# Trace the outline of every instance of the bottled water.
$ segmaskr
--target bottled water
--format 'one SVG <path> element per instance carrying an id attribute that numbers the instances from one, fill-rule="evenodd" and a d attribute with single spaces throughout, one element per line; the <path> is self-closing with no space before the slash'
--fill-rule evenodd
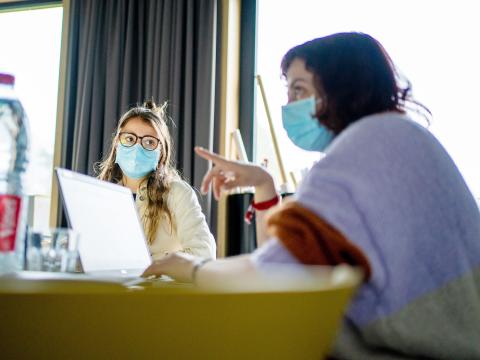
<path id="1" fill-rule="evenodd" d="M 12 75 L 0 73 L 0 273 L 22 270 L 24 262 L 24 257 L 27 213 L 27 200 L 24 195 L 23 178 L 28 161 L 28 121 L 22 105 L 14 91 L 14 85 L 15 79 Z"/>

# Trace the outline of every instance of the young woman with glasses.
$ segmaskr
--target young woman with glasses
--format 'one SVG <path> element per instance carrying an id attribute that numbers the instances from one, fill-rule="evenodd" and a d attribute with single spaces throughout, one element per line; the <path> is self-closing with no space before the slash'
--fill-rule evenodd
<path id="1" fill-rule="evenodd" d="M 131 189 L 140 215 L 153 259 L 159 259 L 171 253 L 182 252 L 205 258 L 216 258 L 216 244 L 207 224 L 195 193 L 191 186 L 182 180 L 172 163 L 172 141 L 166 122 L 166 103 L 158 107 L 150 100 L 141 105 L 131 108 L 120 118 L 108 156 L 97 166 L 100 179 L 120 184 Z"/>

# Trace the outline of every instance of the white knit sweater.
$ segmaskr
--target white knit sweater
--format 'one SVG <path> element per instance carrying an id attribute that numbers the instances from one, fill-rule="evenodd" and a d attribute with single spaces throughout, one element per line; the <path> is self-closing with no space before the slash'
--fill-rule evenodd
<path id="1" fill-rule="evenodd" d="M 167 217 L 163 215 L 158 226 L 156 236 L 153 242 L 150 246 L 150 251 L 154 260 L 158 259 L 170 253 L 174 252 L 181 251 L 205 258 L 216 258 L 216 244 L 213 236 L 210 231 L 195 193 L 191 186 L 185 182 L 180 180 L 172 181 L 171 188 L 167 196 L 167 205 L 171 212 L 176 229 L 172 231 Z M 141 219 L 147 207 L 146 186 L 139 188 L 136 198 L 136 203 Z"/>

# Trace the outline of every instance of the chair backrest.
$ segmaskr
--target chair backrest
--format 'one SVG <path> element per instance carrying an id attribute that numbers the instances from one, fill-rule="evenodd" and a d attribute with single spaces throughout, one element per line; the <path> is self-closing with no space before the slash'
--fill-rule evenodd
<path id="1" fill-rule="evenodd" d="M 0 277 L 0 336 L 2 340 L 2 358 L 95 359 L 193 359 L 320 359 L 326 356 L 333 342 L 345 309 L 357 285 L 357 280 L 309 289 L 252 291 L 232 290 L 225 291 L 196 289 L 183 286 L 167 286 L 128 290 L 116 285 L 105 286 L 89 283 L 78 283 L 74 286 L 50 283 L 45 290 L 39 289 L 38 280 L 34 291 L 16 290 L 3 285 Z"/>

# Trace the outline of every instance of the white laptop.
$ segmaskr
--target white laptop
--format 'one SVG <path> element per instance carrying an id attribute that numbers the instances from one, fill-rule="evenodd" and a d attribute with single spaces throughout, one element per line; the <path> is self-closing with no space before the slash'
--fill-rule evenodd
<path id="1" fill-rule="evenodd" d="M 152 261 L 137 211 L 131 190 L 128 188 L 65 169 L 55 168 L 64 206 L 70 227 L 80 233 L 79 250 L 84 273 L 104 278 L 131 280 L 139 277 Z"/>

